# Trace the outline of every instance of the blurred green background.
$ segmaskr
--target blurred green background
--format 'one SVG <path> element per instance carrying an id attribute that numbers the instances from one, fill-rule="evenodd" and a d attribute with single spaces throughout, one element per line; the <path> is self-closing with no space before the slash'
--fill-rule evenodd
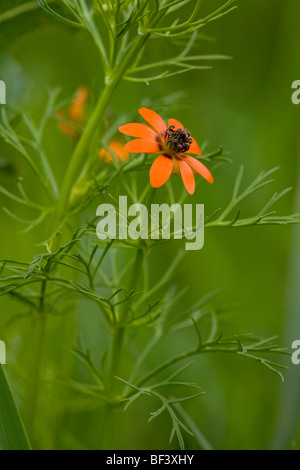
<path id="1" fill-rule="evenodd" d="M 240 166 L 245 165 L 245 183 L 252 181 L 260 172 L 280 165 L 273 188 L 267 187 L 247 204 L 246 211 L 254 214 L 274 191 L 293 186 L 294 190 L 277 206 L 281 214 L 287 214 L 300 209 L 300 199 L 297 195 L 299 179 L 300 108 L 291 103 L 291 83 L 300 78 L 300 3 L 296 0 L 240 0 L 238 9 L 206 28 L 205 32 L 216 40 L 202 43 L 199 49 L 205 54 L 218 53 L 232 56 L 233 60 L 215 62 L 212 70 L 195 72 L 146 85 L 123 82 L 114 97 L 112 105 L 114 113 L 135 112 L 141 104 L 154 99 L 160 112 L 160 98 L 175 91 L 184 91 L 185 95 L 180 101 L 162 110 L 164 118 L 173 117 L 183 121 L 200 142 L 208 141 L 211 151 L 221 145 L 231 153 L 233 164 L 220 167 L 215 174 L 215 185 L 202 184 L 193 201 L 204 203 L 207 214 L 229 201 L 234 180 Z M 218 287 L 222 287 L 221 302 L 235 302 L 235 309 L 223 319 L 222 327 L 225 333 L 238 334 L 250 332 L 260 336 L 280 335 L 281 346 L 290 347 L 293 340 L 300 339 L 299 298 L 300 262 L 300 235 L 298 227 L 252 227 L 244 229 L 207 229 L 204 249 L 199 252 L 187 252 L 176 281 L 176 288 L 187 282 L 191 287 L 184 303 L 188 304 Z M 185 407 L 216 449 L 233 449 L 300 448 L 300 366 L 291 366 L 283 385 L 277 377 L 255 363 L 224 356 L 199 357 L 186 375 L 201 386 L 207 393 Z M 92 41 L 83 33 L 58 23 L 43 12 L 33 11 L 0 25 L 0 78 L 8 84 L 8 102 L 20 105 L 39 116 L 45 102 L 47 88 L 61 87 L 63 97 L 70 97 L 81 84 L 88 84 L 95 93 L 102 87 L 102 71 Z M 119 448 L 148 449 L 168 448 L 168 417 L 146 425 L 148 414 L 153 410 L 147 401 L 143 401 L 127 412 L 119 425 L 117 444 Z M 24 313 L 19 305 L 2 298 L 0 304 L 0 337 L 7 342 L 9 362 L 7 369 L 22 403 L 22 361 L 26 359 L 26 342 L 30 345 L 30 324 L 24 318 L 6 326 L 12 315 Z M 62 411 L 55 446 L 59 448 L 97 448 L 101 426 L 102 413 L 95 405 L 89 413 L 83 410 L 75 416 L 70 406 Z M 20 234 L 22 227 L 1 211 L 0 257 L 28 260 L 41 251 L 38 233 Z M 86 303 L 80 302 L 78 310 L 78 336 L 97 355 L 105 341 L 105 332 L 95 332 L 95 322 L 101 323 L 94 311 L 86 318 Z M 49 129 L 47 144 L 57 175 L 62 179 L 74 145 L 57 133 L 53 122 L 53 129 Z M 0 184 L 14 191 L 17 176 L 29 177 L 28 171 L 9 148 L 0 142 L 0 156 L 3 164 L 0 173 Z M 46 376 L 50 378 L 56 363 L 64 353 L 61 341 L 57 341 L 58 320 L 52 325 L 48 340 Z M 154 251 L 150 274 L 155 278 L 173 257 L 177 247 L 172 245 L 162 258 L 160 250 Z M 182 347 L 194 343 L 194 333 L 190 336 L 172 337 L 163 344 L 163 353 L 167 355 L 182 343 Z M 49 425 L 45 417 L 52 415 L 50 410 L 38 419 L 40 445 L 45 448 L 53 446 L 47 435 Z M 159 58 L 172 53 L 172 47 L 159 43 L 147 53 Z M 27 3 L 13 0 L 1 0 L 0 14 L 15 5 Z M 205 0 L 203 8 L 209 12 L 220 4 L 219 0 Z M 15 206 L 1 195 L 1 205 L 13 210 Z M 153 365 L 161 359 L 160 349 L 152 358 Z M 32 183 L 30 188 L 37 199 L 39 194 Z M 187 438 L 188 447 L 193 448 L 194 440 Z"/>

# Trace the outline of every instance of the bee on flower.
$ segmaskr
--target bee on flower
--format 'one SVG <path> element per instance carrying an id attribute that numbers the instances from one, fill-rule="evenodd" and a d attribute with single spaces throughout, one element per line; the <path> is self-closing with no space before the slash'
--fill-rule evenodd
<path id="1" fill-rule="evenodd" d="M 202 154 L 199 146 L 195 139 L 191 137 L 191 133 L 178 121 L 174 119 L 169 119 L 167 126 L 163 119 L 155 112 L 147 108 L 142 108 L 138 110 L 140 114 L 148 124 L 130 123 L 119 127 L 119 131 L 128 136 L 138 138 L 127 143 L 124 148 L 127 152 L 134 153 L 159 154 L 152 165 L 150 171 L 150 183 L 153 188 L 158 188 L 167 182 L 172 174 L 181 174 L 182 179 L 185 187 L 190 194 L 194 194 L 195 190 L 195 181 L 194 174 L 199 174 L 210 183 L 213 183 L 213 177 L 209 170 L 197 159 L 189 155 L 189 153 L 200 157 Z"/>

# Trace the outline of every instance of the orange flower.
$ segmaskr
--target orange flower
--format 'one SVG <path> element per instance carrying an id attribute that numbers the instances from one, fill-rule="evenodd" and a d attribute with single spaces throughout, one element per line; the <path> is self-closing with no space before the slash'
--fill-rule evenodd
<path id="1" fill-rule="evenodd" d="M 129 158 L 129 153 L 124 149 L 124 145 L 120 141 L 114 140 L 109 145 L 109 150 L 105 149 L 107 148 L 102 148 L 99 153 L 100 158 L 105 160 L 106 163 L 111 163 L 112 161 L 112 155 L 118 164 L 121 164 L 122 161 L 127 161 Z"/>
<path id="2" fill-rule="evenodd" d="M 61 110 L 55 113 L 59 120 L 58 126 L 61 132 L 68 137 L 73 139 L 77 139 L 80 137 L 80 133 L 77 127 L 84 124 L 85 118 L 85 114 L 86 104 L 88 100 L 90 93 L 90 89 L 86 86 L 82 86 L 77 90 L 74 98 L 69 108 L 67 115 Z"/>
<path id="3" fill-rule="evenodd" d="M 144 124 L 132 123 L 125 125 L 119 127 L 119 131 L 124 134 L 129 136 L 139 138 L 126 143 L 124 150 L 133 153 L 145 153 L 149 154 L 156 153 L 160 154 L 153 163 L 150 172 L 150 183 L 152 187 L 156 188 L 160 187 L 167 182 L 171 174 L 181 174 L 184 185 L 189 193 L 193 194 L 195 190 L 195 182 L 194 173 L 197 173 L 204 177 L 209 183 L 213 183 L 213 178 L 209 170 L 198 160 L 186 154 L 189 153 L 201 156 L 202 154 L 198 144 L 191 136 L 190 132 L 178 121 L 174 119 L 169 119 L 167 127 L 164 121 L 158 114 L 151 110 L 146 108 L 139 109 L 140 114 L 150 126 Z"/>
<path id="4" fill-rule="evenodd" d="M 86 86 L 82 86 L 77 90 L 74 98 L 69 108 L 69 116 L 72 121 L 77 122 L 81 122 L 84 117 L 86 104 L 90 95 L 90 91 L 88 87 Z"/>

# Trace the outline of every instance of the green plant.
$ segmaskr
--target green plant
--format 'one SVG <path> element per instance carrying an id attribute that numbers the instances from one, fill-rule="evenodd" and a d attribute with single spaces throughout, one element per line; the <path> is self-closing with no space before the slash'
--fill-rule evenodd
<path id="1" fill-rule="evenodd" d="M 182 431 L 189 433 L 191 419 L 178 404 L 202 395 L 197 384 L 178 380 L 190 364 L 180 364 L 194 356 L 214 353 L 231 354 L 260 363 L 284 379 L 281 370 L 284 366 L 272 359 L 274 354 L 290 354 L 276 344 L 276 338 L 261 339 L 250 335 L 223 337 L 220 331 L 219 318 L 229 307 L 212 305 L 217 292 L 212 292 L 177 315 L 175 306 L 186 293 L 186 287 L 175 293 L 172 281 L 185 254 L 181 249 L 156 282 L 148 280 L 148 261 L 154 249 L 167 240 L 119 240 L 99 241 L 96 237 L 96 221 L 88 219 L 88 209 L 97 198 L 114 204 L 119 195 L 126 193 L 132 203 L 145 202 L 149 205 L 156 196 L 149 185 L 142 189 L 138 183 L 138 174 L 149 170 L 152 162 L 148 154 L 118 164 L 113 158 L 109 167 L 99 160 L 99 148 L 104 147 L 109 151 L 109 142 L 128 116 L 120 116 L 106 133 L 103 124 L 106 110 L 115 91 L 123 80 L 148 83 L 194 70 L 208 68 L 201 63 L 228 57 L 200 55 L 194 51 L 205 37 L 201 32 L 208 23 L 221 17 L 236 8 L 232 0 L 204 18 L 199 17 L 201 1 L 162 0 L 108 1 L 64 0 L 53 2 L 39 0 L 40 6 L 70 27 L 81 28 L 90 34 L 99 53 L 99 62 L 103 70 L 103 86 L 87 124 L 82 128 L 63 181 L 60 187 L 43 143 L 46 126 L 67 103 L 59 101 L 59 90 L 51 91 L 42 117 L 37 124 L 35 118 L 23 110 L 12 108 L 8 111 L 1 107 L 0 135 L 29 166 L 35 179 L 44 191 L 38 203 L 28 196 L 22 180 L 17 183 L 18 195 L 1 186 L 1 194 L 32 211 L 36 217 L 27 221 L 6 208 L 7 213 L 25 225 L 25 232 L 46 224 L 47 232 L 42 240 L 47 247 L 30 262 L 6 259 L 1 260 L 0 295 L 12 298 L 26 309 L 22 314 L 34 321 L 32 352 L 33 377 L 28 386 L 24 403 L 25 423 L 31 436 L 35 437 L 35 423 L 42 372 L 41 361 L 48 317 L 71 311 L 75 317 L 77 299 L 83 298 L 94 304 L 104 320 L 110 338 L 101 358 L 93 359 L 88 347 L 72 347 L 73 355 L 91 377 L 82 382 L 75 379 L 68 363 L 63 365 L 60 377 L 51 378 L 51 382 L 68 388 L 105 406 L 105 434 L 101 444 L 103 448 L 113 448 L 115 423 L 120 408 L 126 410 L 140 397 L 150 397 L 161 405 L 149 419 L 154 420 L 164 412 L 169 414 L 172 424 L 170 441 L 176 436 L 181 450 L 185 445 Z M 229 204 L 223 211 L 219 208 L 205 219 L 206 228 L 237 228 L 261 225 L 283 225 L 300 223 L 300 215 L 279 216 L 271 207 L 291 189 L 275 194 L 257 214 L 242 219 L 241 203 L 258 191 L 271 183 L 276 168 L 258 176 L 246 189 L 241 190 L 243 168 L 238 174 Z M 159 343 L 168 335 L 192 329 L 195 331 L 196 342 L 192 348 L 179 352 L 152 368 L 148 368 L 147 361 Z M 181 53 L 162 62 L 148 62 L 145 46 L 154 41 L 169 41 L 180 46 Z M 214 173 L 221 165 L 230 161 L 223 148 L 206 152 L 202 157 Z M 136 354 L 131 354 L 130 347 L 136 335 L 145 332 L 150 333 L 145 346 Z M 178 199 L 170 181 L 163 196 L 171 202 L 183 204 L 187 196 L 185 189 Z M 186 20 L 181 17 L 181 9 L 192 6 L 192 11 Z M 125 348 L 128 356 L 128 364 L 121 363 Z M 192 432 L 202 435 L 194 423 Z M 7 426 L 13 428 L 20 425 L 13 422 Z"/>

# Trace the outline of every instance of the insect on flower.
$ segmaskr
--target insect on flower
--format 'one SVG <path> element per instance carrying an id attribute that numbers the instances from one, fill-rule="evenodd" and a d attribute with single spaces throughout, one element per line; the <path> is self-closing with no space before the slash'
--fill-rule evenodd
<path id="1" fill-rule="evenodd" d="M 178 121 L 174 119 L 169 119 L 167 127 L 163 119 L 155 112 L 146 108 L 142 108 L 138 110 L 140 114 L 150 126 L 144 124 L 134 123 L 127 124 L 119 127 L 119 131 L 124 134 L 129 136 L 138 138 L 127 143 L 124 148 L 127 151 L 133 153 L 159 154 L 152 165 L 150 171 L 150 183 L 152 187 L 158 188 L 167 182 L 171 174 L 181 174 L 184 185 L 188 192 L 192 195 L 195 191 L 195 182 L 194 173 L 200 174 L 204 178 L 210 183 L 213 183 L 213 178 L 209 170 L 198 160 L 187 154 L 189 153 L 201 156 L 202 154 L 196 140 L 191 137 L 191 133 Z"/>

